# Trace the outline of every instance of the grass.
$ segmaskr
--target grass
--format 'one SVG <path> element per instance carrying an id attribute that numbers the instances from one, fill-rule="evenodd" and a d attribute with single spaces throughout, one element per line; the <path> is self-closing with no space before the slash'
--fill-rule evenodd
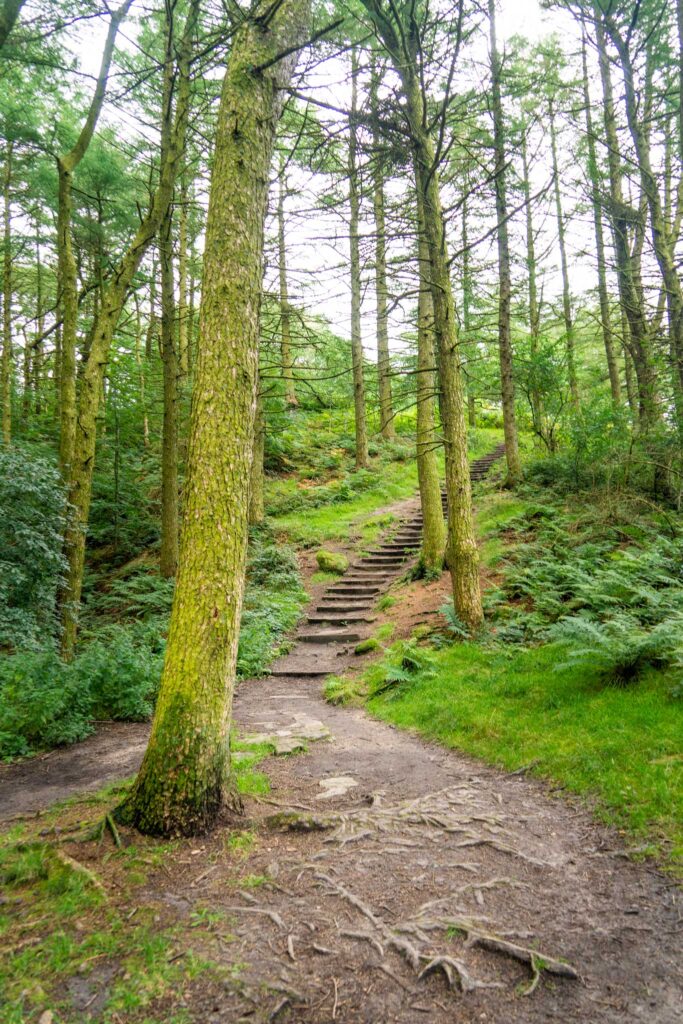
<path id="1" fill-rule="evenodd" d="M 559 782 L 572 792 L 593 798 L 603 819 L 618 826 L 668 855 L 679 871 L 683 871 L 683 758 L 680 739 L 683 734 L 683 701 L 669 698 L 670 682 L 665 673 L 649 670 L 638 683 L 626 688 L 600 685 L 595 678 L 574 669 L 555 670 L 562 657 L 555 645 L 509 651 L 464 642 L 433 654 L 434 674 L 417 676 L 409 685 L 369 701 L 369 709 L 379 717 L 510 770 L 532 764 L 534 773 Z"/>
<path id="2" fill-rule="evenodd" d="M 373 478 L 362 491 L 349 495 L 348 499 L 282 514 L 273 514 L 270 518 L 273 528 L 298 546 L 311 547 L 334 541 L 345 540 L 355 534 L 363 544 L 370 544 L 395 519 L 390 513 L 378 515 L 377 508 L 414 496 L 418 485 L 416 462 L 412 454 L 406 460 L 404 451 L 400 460 L 389 461 L 383 456 L 372 459 L 370 473 Z M 329 481 L 324 481 L 317 487 L 293 475 L 285 479 L 269 480 L 266 486 L 266 505 L 275 506 L 286 496 L 292 496 L 303 489 L 313 504 L 317 492 L 329 486 Z M 470 432 L 470 458 L 475 459 L 491 451 L 503 438 L 502 430 L 495 428 L 481 428 Z"/>

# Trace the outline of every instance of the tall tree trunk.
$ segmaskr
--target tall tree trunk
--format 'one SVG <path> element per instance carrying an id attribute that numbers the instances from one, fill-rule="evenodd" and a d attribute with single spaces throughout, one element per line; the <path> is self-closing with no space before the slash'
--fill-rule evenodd
<path id="1" fill-rule="evenodd" d="M 262 390 L 263 383 L 259 376 L 257 384 L 257 391 L 254 430 L 253 456 L 251 464 L 249 498 L 249 525 L 255 525 L 262 522 L 264 518 L 264 459 L 266 428 L 264 401 Z"/>
<path id="2" fill-rule="evenodd" d="M 177 572 L 179 515 L 178 506 L 178 404 L 179 346 L 176 339 L 176 318 L 173 255 L 173 213 L 170 203 L 159 232 L 159 252 L 161 275 L 161 352 L 163 379 L 163 416 L 161 482 L 161 530 L 160 573 L 165 578 L 174 577 Z M 162 105 L 161 156 L 162 163 L 170 145 L 172 128 L 172 104 L 173 82 L 175 71 L 173 29 L 171 24 L 168 29 L 165 59 Z"/>
<path id="3" fill-rule="evenodd" d="M 393 439 L 396 435 L 392 395 L 391 368 L 388 328 L 388 298 L 386 256 L 386 234 L 383 160 L 379 135 L 373 130 L 373 207 L 375 223 L 375 272 L 377 356 L 380 432 L 383 439 Z M 379 78 L 377 68 L 373 66 L 371 82 L 371 108 L 374 114 L 377 110 L 377 90 Z"/>
<path id="4" fill-rule="evenodd" d="M 621 162 L 609 58 L 602 21 L 598 15 L 595 21 L 603 97 L 603 119 L 607 152 L 610 185 L 609 208 L 621 305 L 628 322 L 628 330 L 625 334 L 625 341 L 632 359 L 637 381 L 639 401 L 638 418 L 640 429 L 646 432 L 656 423 L 660 415 L 658 403 L 652 345 L 647 319 L 641 300 L 642 292 L 638 269 L 634 266 L 629 239 L 629 230 L 632 220 L 628 215 L 623 195 Z"/>
<path id="5" fill-rule="evenodd" d="M 252 455 L 258 367 L 259 311 L 262 282 L 263 232 L 275 130 L 283 95 L 297 58 L 278 56 L 304 41 L 309 19 L 308 0 L 284 0 L 267 25 L 246 14 L 233 37 L 221 98 L 206 231 L 205 274 L 200 316 L 200 346 L 195 374 L 181 554 L 162 680 L 149 744 L 133 788 L 119 815 L 148 834 L 189 834 L 205 829 L 214 822 L 228 794 L 229 735 L 246 559 L 249 476 Z"/>
<path id="6" fill-rule="evenodd" d="M 36 323 L 37 327 L 36 338 L 41 340 L 45 327 L 45 318 L 43 304 L 43 282 L 42 261 L 40 247 L 40 230 L 38 221 L 36 220 L 35 228 L 36 232 L 35 243 L 36 267 L 36 306 L 37 316 Z M 42 413 L 42 401 L 43 342 L 39 340 L 34 344 L 33 353 L 34 407 L 37 417 Z"/>
<path id="7" fill-rule="evenodd" d="M 607 29 L 619 56 L 624 78 L 624 92 L 627 121 L 636 156 L 641 186 L 648 205 L 653 246 L 666 294 L 671 332 L 681 386 L 683 387 L 683 288 L 677 267 L 676 242 L 667 225 L 662 204 L 657 177 L 652 167 L 649 141 L 647 136 L 648 126 L 640 121 L 639 108 L 642 103 L 637 94 L 631 57 L 629 39 L 624 39 L 612 20 L 607 18 Z"/>
<path id="8" fill-rule="evenodd" d="M 418 305 L 417 373 L 416 400 L 417 404 L 416 429 L 417 466 L 423 523 L 420 568 L 427 577 L 440 575 L 443 568 L 446 539 L 446 527 L 443 512 L 437 452 L 439 441 L 435 427 L 436 413 L 436 387 L 433 303 L 430 280 L 429 250 L 425 233 L 423 203 L 418 193 L 417 207 L 419 291 Z"/>
<path id="9" fill-rule="evenodd" d="M 429 130 L 425 94 L 415 53 L 408 49 L 402 25 L 395 20 L 402 16 L 396 8 L 392 8 L 392 21 L 379 0 L 362 0 L 399 76 L 405 98 L 404 113 L 409 131 L 417 190 L 423 203 L 425 232 L 429 253 L 429 267 L 433 301 L 434 327 L 437 342 L 446 474 L 446 492 L 448 509 L 447 560 L 451 572 L 454 606 L 457 615 L 469 628 L 476 628 L 484 621 L 478 572 L 479 560 L 473 521 L 465 403 L 454 301 L 451 281 L 445 225 L 441 203 L 437 155 Z"/>
<path id="10" fill-rule="evenodd" d="M 593 123 L 587 60 L 585 32 L 582 36 L 582 54 L 583 88 L 586 124 L 586 134 L 588 150 L 588 172 L 591 189 L 591 198 L 596 246 L 599 300 L 602 332 L 609 377 L 612 400 L 616 407 L 621 404 L 621 390 L 618 365 L 614 345 L 607 277 L 601 192 L 601 183 L 597 158 L 595 136 Z"/>
<path id="11" fill-rule="evenodd" d="M 533 428 L 538 437 L 547 441 L 545 427 L 545 417 L 542 394 L 538 382 L 538 365 L 540 330 L 540 308 L 538 295 L 536 249 L 531 200 L 530 175 L 528 156 L 528 145 L 526 125 L 522 125 L 521 146 L 523 173 L 522 187 L 525 203 L 526 235 L 526 255 L 528 290 L 530 359 L 531 363 L 531 377 L 529 391 Z"/>
<path id="12" fill-rule="evenodd" d="M 192 0 L 183 37 L 179 49 L 178 94 L 173 132 L 160 172 L 160 179 L 149 210 L 143 219 L 129 247 L 113 270 L 106 286 L 100 311 L 92 335 L 92 346 L 81 376 L 74 455 L 68 484 L 69 512 L 64 549 L 68 567 L 65 581 L 59 596 L 62 627 L 61 649 L 63 657 L 68 660 L 73 656 L 76 638 L 82 586 L 86 536 L 88 523 L 96 449 L 96 428 L 105 370 L 108 361 L 114 333 L 133 280 L 143 257 L 159 230 L 172 198 L 175 180 L 184 149 L 189 107 L 189 82 L 190 60 L 199 0 Z"/>
<path id="13" fill-rule="evenodd" d="M 179 195 L 178 234 L 178 305 L 177 309 L 178 319 L 178 354 L 181 373 L 185 376 L 189 373 L 188 330 L 188 212 L 189 195 L 186 176 L 188 171 L 184 169 L 181 175 L 181 183 Z"/>
<path id="14" fill-rule="evenodd" d="M 461 345 L 469 342 L 471 329 L 472 279 L 470 260 L 469 235 L 469 207 L 468 182 L 465 187 L 466 191 L 463 197 L 461 214 L 462 222 L 462 246 L 463 250 L 462 263 L 462 283 L 463 311 L 462 320 L 464 337 L 461 341 Z M 476 428 L 476 405 L 472 378 L 468 371 L 468 360 L 463 358 L 462 363 L 466 378 L 467 409 L 468 425 L 472 428 Z"/>
<path id="15" fill-rule="evenodd" d="M 569 387 L 573 405 L 578 409 L 579 403 L 579 393 L 576 369 L 575 352 L 575 331 L 573 318 L 567 256 L 564 217 L 562 203 L 557 146 L 557 142 L 554 101 L 550 96 L 548 103 L 549 125 L 555 202 L 562 282 L 563 313 L 565 328 L 565 346 Z"/>
<path id="16" fill-rule="evenodd" d="M 58 294 L 62 323 L 59 403 L 60 407 L 60 436 L 59 459 L 64 480 L 68 480 L 72 465 L 76 430 L 77 396 L 76 348 L 77 344 L 78 300 L 77 265 L 73 249 L 72 226 L 72 194 L 74 173 L 89 147 L 103 106 L 119 25 L 126 15 L 132 0 L 125 1 L 111 16 L 98 78 L 87 116 L 75 145 L 69 152 L 57 158 L 58 185 L 57 236 L 58 270 Z"/>
<path id="17" fill-rule="evenodd" d="M 356 125 L 355 118 L 357 107 L 357 59 L 355 49 L 352 50 L 352 86 L 351 113 L 349 119 L 348 169 L 350 214 L 349 227 L 351 294 L 351 345 L 354 403 L 355 425 L 355 464 L 357 469 L 366 468 L 369 464 L 365 400 L 364 372 L 364 364 L 361 327 L 361 292 L 359 238 L 359 208 Z"/>
<path id="18" fill-rule="evenodd" d="M 284 160 L 281 160 L 280 169 L 277 212 L 278 224 L 279 282 L 281 354 L 282 375 L 284 385 L 285 403 L 290 409 L 298 406 L 293 374 L 293 365 L 291 339 L 291 311 L 289 303 L 286 261 L 286 246 L 284 201 L 286 192 L 286 184 Z"/>
<path id="19" fill-rule="evenodd" d="M 513 371 L 513 356 L 511 336 L 511 280 L 507 200 L 507 165 L 505 149 L 505 131 L 501 93 L 501 65 L 496 43 L 495 0 L 488 0 L 492 89 L 492 111 L 494 127 L 495 187 L 499 281 L 498 333 L 502 406 L 507 465 L 507 484 L 514 487 L 521 479 L 522 473 L 519 451 L 515 411 L 515 389 Z"/>
<path id="20" fill-rule="evenodd" d="M 1 366 L 2 416 L 2 427 L 3 443 L 8 446 L 11 442 L 12 428 L 12 379 L 13 375 L 11 307 L 12 303 L 12 264 L 11 241 L 11 204 L 10 189 L 12 177 L 13 144 L 9 140 L 6 145 L 3 184 L 3 342 Z"/>

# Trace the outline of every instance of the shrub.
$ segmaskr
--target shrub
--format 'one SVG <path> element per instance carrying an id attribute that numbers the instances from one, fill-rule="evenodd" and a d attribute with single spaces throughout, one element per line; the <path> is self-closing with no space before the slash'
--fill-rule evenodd
<path id="1" fill-rule="evenodd" d="M 65 496 L 56 467 L 49 461 L 26 449 L 17 446 L 0 450 L 0 647 L 12 649 L 37 647 L 56 632 L 55 604 L 58 585 L 66 566 L 62 553 L 63 532 L 65 525 Z"/>
<path id="2" fill-rule="evenodd" d="M 403 692 L 405 688 L 419 676 L 424 678 L 434 674 L 434 653 L 427 648 L 420 647 L 417 638 L 398 641 L 388 650 L 385 658 L 369 671 L 369 697 L 374 697 L 389 693 L 392 698 Z"/>

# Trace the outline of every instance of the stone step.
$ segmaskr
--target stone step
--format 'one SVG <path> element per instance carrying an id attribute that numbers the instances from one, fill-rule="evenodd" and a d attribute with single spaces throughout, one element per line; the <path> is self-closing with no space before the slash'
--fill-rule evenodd
<path id="1" fill-rule="evenodd" d="M 338 673 L 342 667 L 339 655 L 347 652 L 348 648 L 344 646 L 338 649 L 332 648 L 324 638 L 323 640 L 309 641 L 299 650 L 283 656 L 276 661 L 271 668 L 271 675 L 291 678 L 302 677 L 323 677 L 327 675 Z M 348 639 L 345 633 L 344 639 L 351 643 L 359 642 Z"/>
<path id="2" fill-rule="evenodd" d="M 366 611 L 371 611 L 374 606 L 373 602 L 362 601 L 350 604 L 343 602 L 337 602 L 317 606 L 314 612 L 315 615 L 347 613 Z"/>
<path id="3" fill-rule="evenodd" d="M 333 629 L 329 629 L 307 632 L 302 632 L 298 634 L 297 638 L 300 642 L 314 644 L 330 644 L 343 642 L 356 643 L 361 639 L 361 634 L 356 631 L 344 629 Z M 327 671 L 334 672 L 339 666 Z"/>
<path id="4" fill-rule="evenodd" d="M 311 624 L 328 623 L 358 623 L 362 622 L 369 623 L 375 621 L 375 616 L 370 615 L 361 611 L 342 612 L 334 611 L 320 613 L 316 611 L 307 615 L 307 622 Z"/>
<path id="5" fill-rule="evenodd" d="M 339 587 L 329 590 L 325 593 L 329 597 L 333 597 L 337 596 L 341 598 L 364 595 L 371 596 L 379 594 L 382 588 L 375 585 L 365 585 L 361 584 Z"/>

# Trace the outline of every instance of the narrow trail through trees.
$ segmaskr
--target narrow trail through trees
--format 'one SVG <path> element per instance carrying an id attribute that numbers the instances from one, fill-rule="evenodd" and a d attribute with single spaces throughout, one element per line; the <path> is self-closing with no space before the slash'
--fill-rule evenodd
<path id="1" fill-rule="evenodd" d="M 308 1022 L 471 1021 L 510 1022 L 679 1022 L 683 1009 L 683 970 L 680 890 L 650 865 L 632 863 L 618 835 L 598 825 L 587 811 L 555 795 L 548 786 L 521 773 L 509 775 L 374 720 L 360 710 L 332 707 L 321 698 L 319 675 L 333 658 L 339 670 L 353 658 L 350 638 L 369 624 L 326 619 L 373 607 L 363 580 L 345 583 L 355 594 L 331 587 L 348 610 L 329 612 L 330 590 L 303 628 L 304 635 L 337 628 L 347 636 L 328 645 L 302 640 L 292 658 L 305 648 L 312 668 L 297 675 L 242 682 L 234 709 L 241 734 L 280 737 L 282 752 L 306 744 L 304 754 L 268 760 L 270 796 L 248 801 L 243 824 L 257 837 L 243 867 L 249 878 L 269 879 L 258 887 L 234 885 L 235 862 L 225 856 L 225 830 L 180 844 L 167 864 L 149 875 L 144 897 L 185 927 L 197 905 L 227 915 L 231 939 L 222 947 L 226 969 L 240 962 L 239 985 L 202 980 L 184 994 L 192 1019 Z M 46 780 L 59 777 L 63 795 L 87 789 L 92 780 L 77 772 L 97 768 L 96 786 L 134 771 L 143 751 L 147 726 L 115 726 L 77 747 L 0 770 L 0 805 L 6 813 L 40 808 L 50 799 Z M 406 569 L 416 541 L 408 537 L 402 561 L 383 570 L 381 587 Z M 98 995 L 87 990 L 83 1002 Z"/>

